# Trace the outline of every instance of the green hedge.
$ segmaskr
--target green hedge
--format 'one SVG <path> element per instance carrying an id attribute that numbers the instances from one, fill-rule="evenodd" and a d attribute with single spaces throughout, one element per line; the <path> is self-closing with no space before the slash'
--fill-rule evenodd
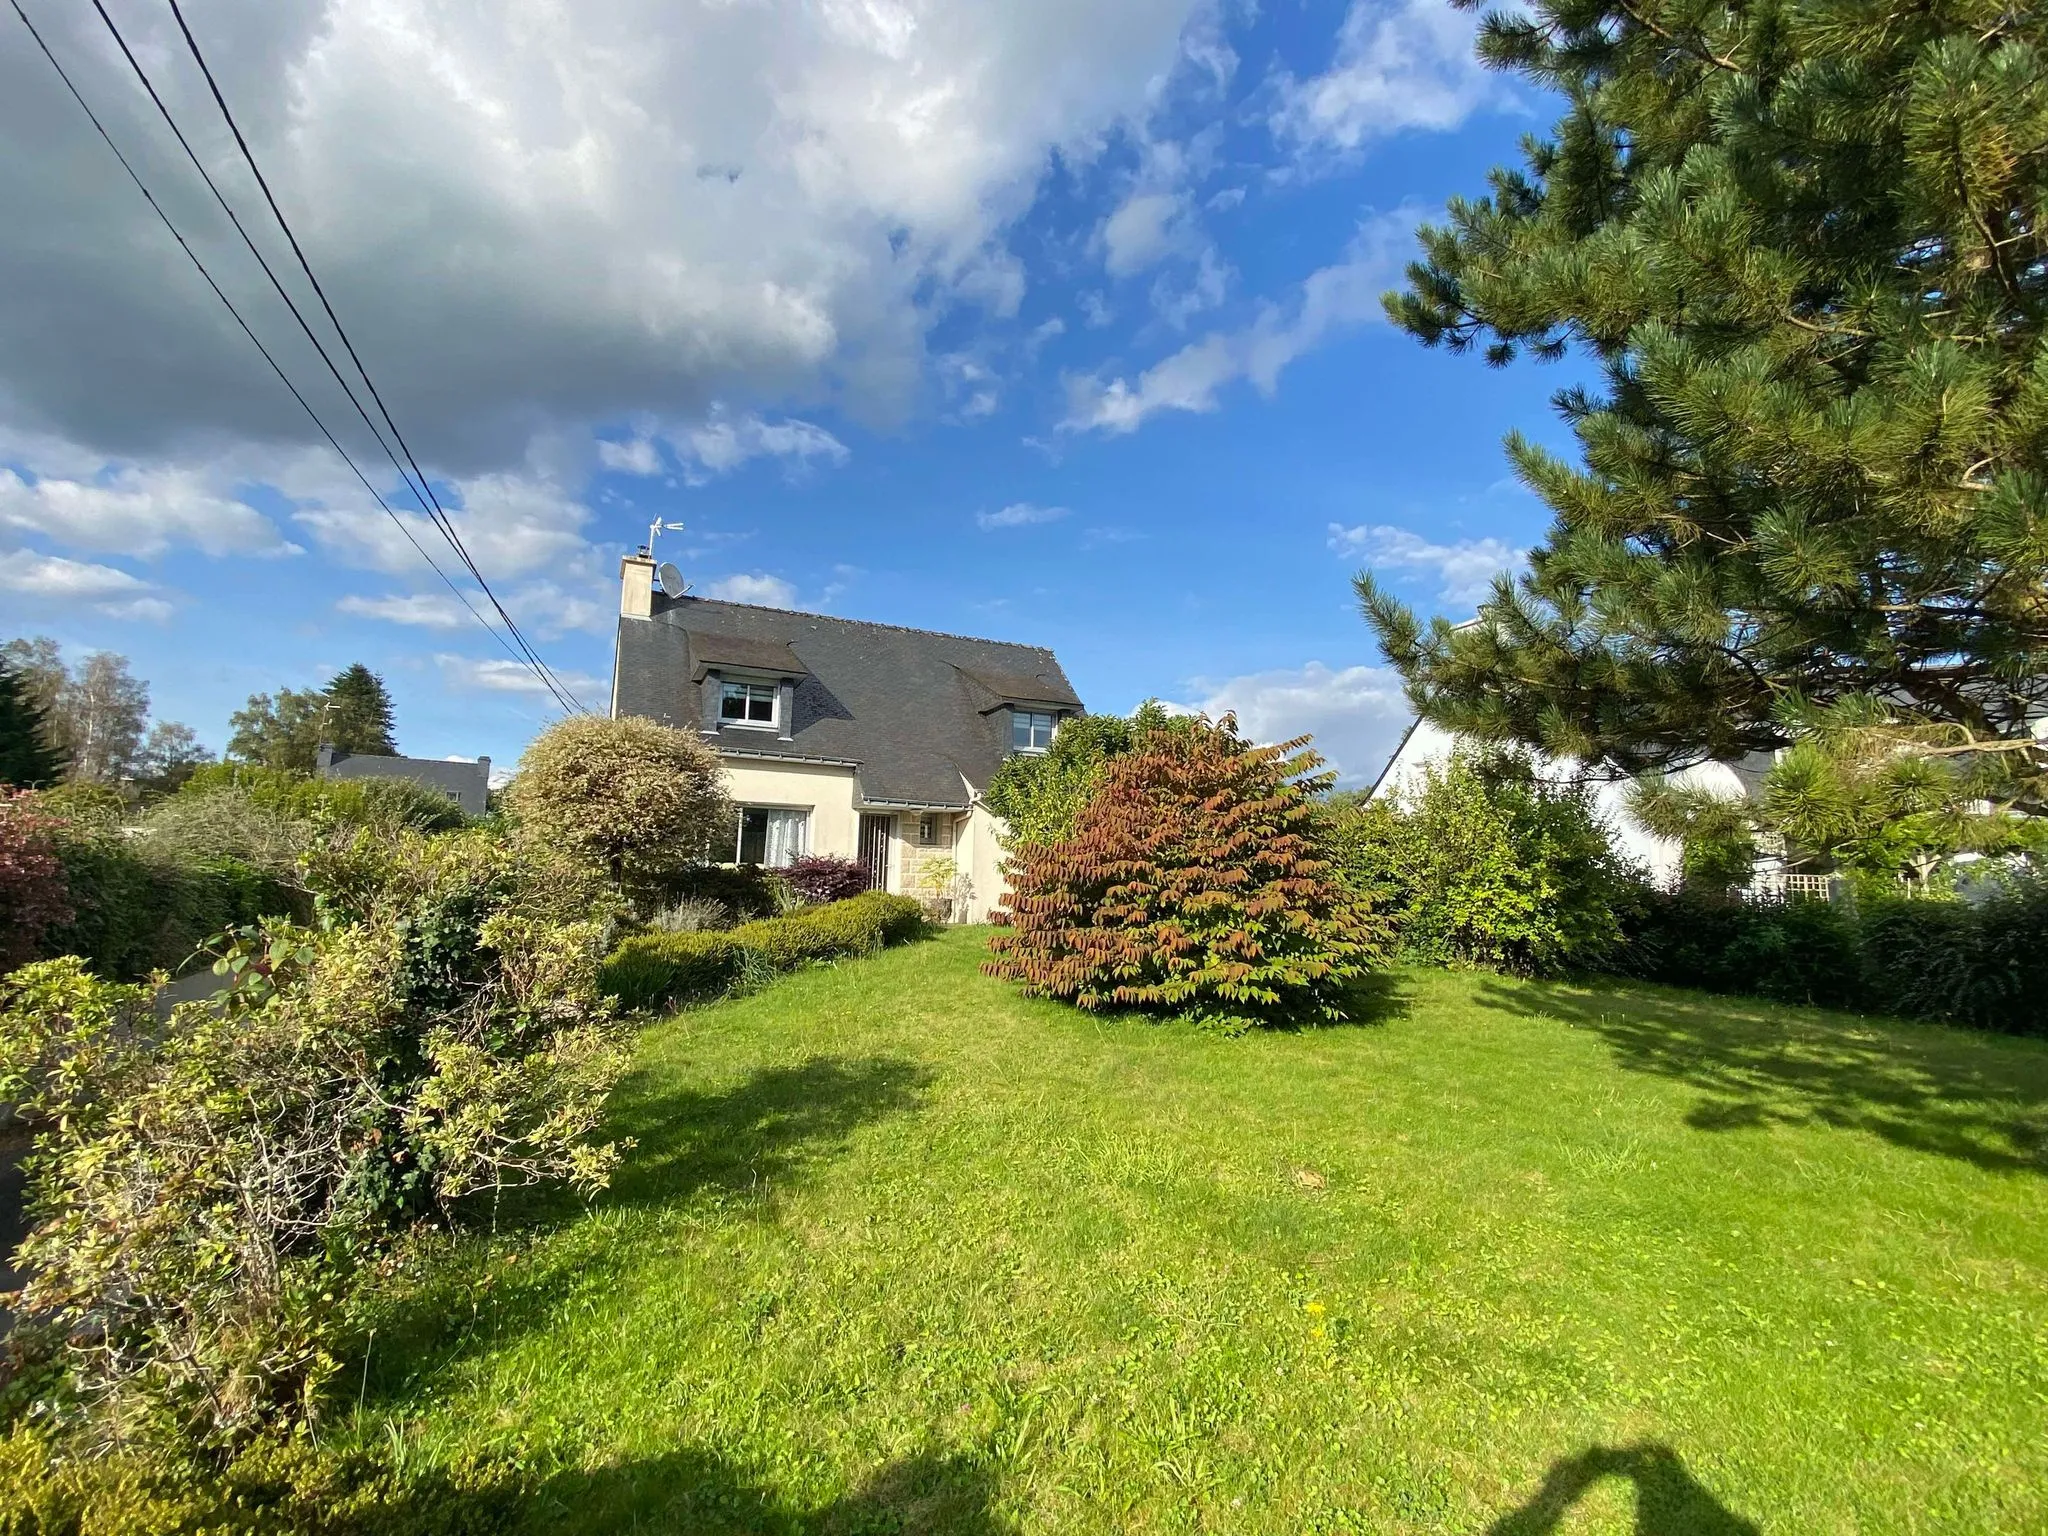
<path id="1" fill-rule="evenodd" d="M 200 948 L 229 930 L 271 915 L 310 916 L 309 898 L 268 874 L 236 859 L 222 858 L 196 863 L 152 856 L 145 847 L 119 832 L 76 832 L 59 838 L 57 848 L 74 917 L 70 923 L 49 929 L 40 945 L 45 955 L 75 954 L 86 960 L 96 974 L 112 980 L 137 981 L 156 968 L 178 973 Z"/>
<path id="2" fill-rule="evenodd" d="M 603 988 L 628 1008 L 647 1008 L 708 1000 L 730 991 L 749 971 L 788 971 L 808 963 L 869 953 L 914 938 L 923 928 L 922 908 L 911 898 L 871 892 L 852 899 L 749 923 L 725 932 L 645 933 L 626 938 L 608 957 L 602 975 Z"/>
<path id="3" fill-rule="evenodd" d="M 1872 1012 L 2021 1034 L 2048 1034 L 2048 878 L 2012 880 L 1981 901 L 1884 900 L 1855 906 L 1806 901 L 1750 903 L 1694 892 L 1644 892 L 1624 919 L 1625 943 L 1608 969 L 1628 976 L 1711 991 Z"/>

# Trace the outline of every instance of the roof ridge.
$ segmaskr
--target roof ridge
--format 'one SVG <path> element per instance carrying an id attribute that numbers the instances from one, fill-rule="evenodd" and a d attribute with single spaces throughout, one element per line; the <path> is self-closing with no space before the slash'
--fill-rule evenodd
<path id="1" fill-rule="evenodd" d="M 834 623 L 889 630 L 901 633 L 970 641 L 976 643 L 1007 646 L 1038 652 L 1057 660 L 1051 648 L 1023 642 L 949 632 L 779 607 L 773 605 L 746 603 L 728 599 L 686 598 L 674 602 L 691 601 L 701 604 L 716 604 L 720 606 L 827 620 Z M 672 612 L 674 607 L 661 611 Z"/>

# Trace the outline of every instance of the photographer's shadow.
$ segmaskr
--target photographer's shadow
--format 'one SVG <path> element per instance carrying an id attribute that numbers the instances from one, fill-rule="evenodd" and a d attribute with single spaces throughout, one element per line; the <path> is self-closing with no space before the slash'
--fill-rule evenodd
<path id="1" fill-rule="evenodd" d="M 1600 1481 L 1616 1476 L 1633 1484 L 1636 1502 L 1634 1536 L 1762 1536 L 1761 1526 L 1729 1510 L 1687 1471 L 1676 1454 L 1667 1446 L 1646 1443 L 1619 1447 L 1595 1446 L 1552 1465 L 1540 1489 L 1529 1500 L 1489 1525 L 1486 1536 L 1546 1536 Z"/>

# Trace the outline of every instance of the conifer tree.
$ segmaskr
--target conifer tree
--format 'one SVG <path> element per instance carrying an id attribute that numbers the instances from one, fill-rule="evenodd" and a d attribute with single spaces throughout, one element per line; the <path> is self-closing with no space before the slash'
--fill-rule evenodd
<path id="1" fill-rule="evenodd" d="M 65 772 L 62 756 L 50 745 L 50 728 L 46 712 L 23 681 L 4 661 L 0 661 L 0 785 L 24 788 L 40 788 L 60 782 Z"/>
<path id="2" fill-rule="evenodd" d="M 342 751 L 355 754 L 396 755 L 393 705 L 382 678 L 358 661 L 337 674 L 324 690 L 326 700 L 321 739 Z"/>
<path id="3" fill-rule="evenodd" d="M 1495 170 L 1489 196 L 1454 201 L 1387 310 L 1425 345 L 1482 349 L 1489 363 L 1578 352 L 1598 363 L 1602 382 L 1558 395 L 1582 460 L 1570 464 L 1517 435 L 1507 445 L 1518 474 L 1556 513 L 1522 580 L 1500 580 L 1472 626 L 1422 625 L 1366 573 L 1358 581 L 1365 612 L 1420 711 L 1439 726 L 1641 771 L 1859 730 L 1930 759 L 1966 760 L 2003 806 L 2048 811 L 2048 761 L 2029 726 L 2048 703 L 2048 86 L 2048 9 L 1989 1 L 1537 0 L 1483 23 L 1480 56 L 1562 95 L 1567 109 L 1550 133 L 1525 140 L 1526 168 Z"/>

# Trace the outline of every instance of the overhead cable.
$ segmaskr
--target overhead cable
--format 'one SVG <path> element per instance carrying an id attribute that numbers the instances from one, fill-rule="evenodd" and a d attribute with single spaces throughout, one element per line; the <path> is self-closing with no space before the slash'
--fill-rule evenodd
<path id="1" fill-rule="evenodd" d="M 114 140 L 17 0 L 10 0 L 11 6 L 54 71 L 161 222 L 242 331 L 330 445 L 417 552 L 470 613 L 514 660 L 524 663 L 502 634 L 483 617 L 451 578 L 436 563 L 339 442 L 217 282 Z"/>

